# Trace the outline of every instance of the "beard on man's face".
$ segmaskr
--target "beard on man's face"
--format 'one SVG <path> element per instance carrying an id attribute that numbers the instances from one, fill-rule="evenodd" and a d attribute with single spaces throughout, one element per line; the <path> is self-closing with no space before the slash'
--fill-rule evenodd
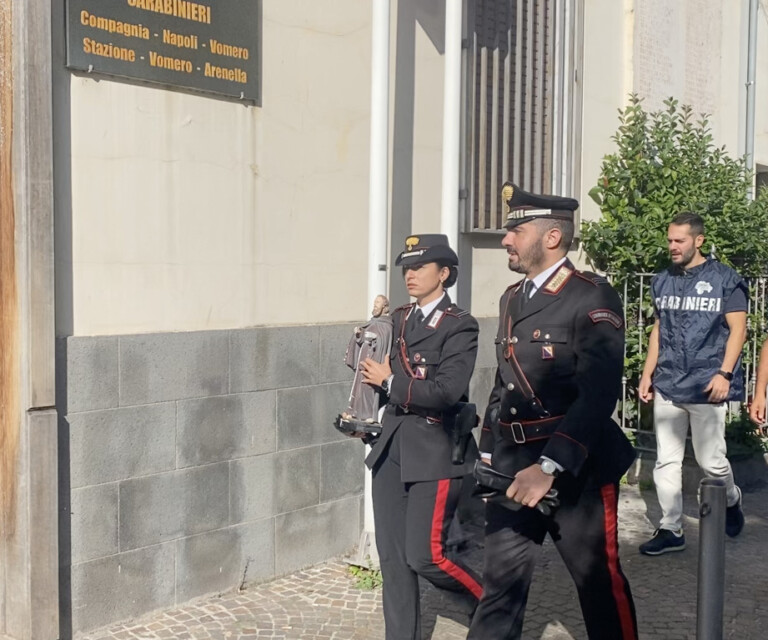
<path id="1" fill-rule="evenodd" d="M 512 259 L 508 261 L 508 268 L 515 273 L 527 274 L 543 263 L 544 257 L 544 250 L 540 238 L 523 250 L 515 250 L 511 253 L 517 256 L 517 260 L 513 263 Z"/>

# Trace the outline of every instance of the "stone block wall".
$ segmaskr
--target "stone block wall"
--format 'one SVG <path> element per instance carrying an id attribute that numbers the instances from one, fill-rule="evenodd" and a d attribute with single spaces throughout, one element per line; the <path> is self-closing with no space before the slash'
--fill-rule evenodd
<path id="1" fill-rule="evenodd" d="M 362 526 L 364 473 L 362 443 L 347 439 L 334 429 L 331 422 L 346 405 L 352 374 L 342 361 L 353 324 L 321 326 L 269 327 L 224 331 L 60 338 L 57 357 L 57 406 L 60 417 L 60 498 L 61 582 L 63 626 L 76 633 L 179 604 L 194 598 L 277 576 L 354 549 Z M 483 409 L 494 374 L 493 345 L 496 319 L 482 320 L 481 345 L 471 398 Z"/>
<path id="2" fill-rule="evenodd" d="M 58 341 L 57 374 L 60 445 L 62 606 L 66 628 L 82 631 L 291 571 L 353 549 L 361 532 L 364 451 L 361 442 L 346 439 L 332 427 L 333 418 L 346 404 L 352 374 L 342 362 L 352 325 L 261 328 L 226 331 L 64 338 Z"/>

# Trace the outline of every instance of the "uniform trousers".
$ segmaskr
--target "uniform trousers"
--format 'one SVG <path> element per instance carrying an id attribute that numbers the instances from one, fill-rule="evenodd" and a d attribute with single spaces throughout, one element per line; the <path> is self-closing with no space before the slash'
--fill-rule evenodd
<path id="1" fill-rule="evenodd" d="M 608 484 L 601 487 L 587 488 L 570 497 L 560 486 L 561 505 L 550 518 L 529 507 L 514 512 L 492 503 L 486 505 L 485 559 L 483 576 L 484 593 L 473 620 L 467 640 L 516 640 L 522 637 L 523 620 L 532 576 L 546 533 L 550 534 L 576 585 L 589 640 L 637 640 L 636 614 L 628 582 L 621 569 L 618 554 L 617 522 L 618 484 Z M 556 618 L 560 602 L 543 603 Z"/>
<path id="2" fill-rule="evenodd" d="M 461 478 L 409 483 L 402 483 L 399 450 L 400 442 L 399 430 L 394 435 L 382 459 L 373 472 L 372 491 L 377 548 L 379 553 L 383 582 L 383 606 L 387 640 L 421 640 L 420 603 L 418 577 L 422 576 L 438 587 L 457 594 L 459 600 L 463 600 L 468 613 L 475 607 L 482 590 L 478 576 L 463 564 L 445 555 L 445 542 L 450 524 L 456 510 L 462 483 Z"/>
<path id="3" fill-rule="evenodd" d="M 726 455 L 727 451 L 725 437 L 726 403 L 712 404 L 701 403 L 693 404 L 678 403 L 664 398 L 657 390 L 654 401 L 654 424 L 657 446 L 657 459 L 654 469 L 654 481 L 662 513 L 660 528 L 676 531 L 682 529 L 682 466 L 688 429 L 690 424 L 692 445 L 697 463 L 707 477 L 724 479 L 726 485 L 727 507 L 739 502 L 739 491 L 735 486 L 732 470 Z"/>

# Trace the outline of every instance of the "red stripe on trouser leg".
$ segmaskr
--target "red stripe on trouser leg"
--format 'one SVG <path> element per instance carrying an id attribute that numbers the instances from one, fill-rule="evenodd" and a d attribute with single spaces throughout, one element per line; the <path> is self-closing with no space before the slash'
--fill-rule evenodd
<path id="1" fill-rule="evenodd" d="M 433 515 L 430 539 L 430 544 L 433 563 L 440 569 L 455 579 L 476 597 L 479 599 L 482 593 L 482 586 L 468 574 L 465 570 L 458 566 L 443 555 L 443 531 L 445 510 L 451 479 L 438 480 L 438 485 Z"/>
<path id="2" fill-rule="evenodd" d="M 604 510 L 604 520 L 606 553 L 613 594 L 616 604 L 622 630 L 622 640 L 636 640 L 631 610 L 624 586 L 624 578 L 619 568 L 617 522 L 617 499 L 615 485 L 609 484 L 601 487 L 601 494 Z"/>

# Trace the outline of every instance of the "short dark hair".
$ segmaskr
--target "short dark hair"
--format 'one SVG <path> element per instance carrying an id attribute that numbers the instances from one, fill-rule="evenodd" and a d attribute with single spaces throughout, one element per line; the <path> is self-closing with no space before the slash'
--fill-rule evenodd
<path id="1" fill-rule="evenodd" d="M 573 241 L 575 230 L 575 226 L 572 220 L 557 218 L 542 218 L 535 219 L 541 231 L 544 232 L 556 228 L 561 232 L 561 241 L 560 246 L 567 252 L 571 247 Z"/>
<path id="2" fill-rule="evenodd" d="M 683 211 L 674 216 L 670 224 L 678 226 L 689 225 L 690 227 L 692 236 L 704 235 L 704 222 L 701 216 L 691 211 Z"/>

